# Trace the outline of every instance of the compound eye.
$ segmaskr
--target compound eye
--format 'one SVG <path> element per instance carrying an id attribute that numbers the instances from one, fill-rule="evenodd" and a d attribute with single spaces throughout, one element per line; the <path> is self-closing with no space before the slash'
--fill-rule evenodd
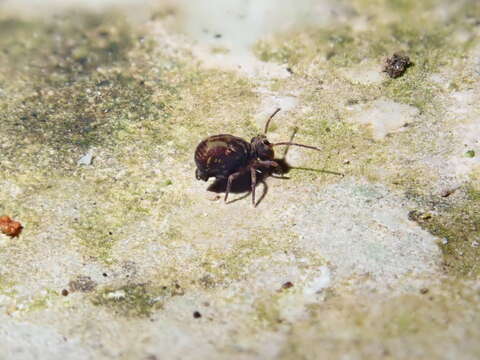
<path id="1" fill-rule="evenodd" d="M 265 139 L 264 141 L 263 139 L 263 144 L 268 146 L 269 144 L 270 146 L 270 142 L 269 141 Z"/>

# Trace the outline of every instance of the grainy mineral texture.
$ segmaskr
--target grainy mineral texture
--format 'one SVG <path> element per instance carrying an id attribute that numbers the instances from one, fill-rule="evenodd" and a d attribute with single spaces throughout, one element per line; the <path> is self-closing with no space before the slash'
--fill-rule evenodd
<path id="1" fill-rule="evenodd" d="M 305 0 L 211 1 L 0 1 L 0 211 L 24 226 L 18 238 L 0 234 L 0 359 L 106 359 L 474 359 L 480 356 L 480 5 L 479 1 L 415 0 Z M 271 123 L 268 135 L 271 142 L 292 141 L 319 146 L 321 153 L 298 147 L 275 148 L 289 179 L 267 178 L 257 186 L 257 207 L 252 207 L 246 187 L 236 183 L 227 205 L 222 201 L 222 185 L 196 181 L 193 155 L 196 145 L 205 137 L 223 132 L 249 139 L 262 132 L 267 118 L 278 106 L 282 108 Z M 395 53 L 407 54 L 413 64 L 401 77 L 391 78 L 383 71 L 385 59 Z"/>

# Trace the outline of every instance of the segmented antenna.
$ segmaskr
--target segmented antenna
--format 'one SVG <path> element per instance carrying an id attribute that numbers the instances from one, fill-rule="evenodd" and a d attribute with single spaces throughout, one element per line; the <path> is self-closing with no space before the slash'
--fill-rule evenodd
<path id="1" fill-rule="evenodd" d="M 282 108 L 277 108 L 271 116 L 269 117 L 265 126 L 264 134 L 266 134 L 268 130 L 269 124 L 272 119 L 281 109 Z"/>

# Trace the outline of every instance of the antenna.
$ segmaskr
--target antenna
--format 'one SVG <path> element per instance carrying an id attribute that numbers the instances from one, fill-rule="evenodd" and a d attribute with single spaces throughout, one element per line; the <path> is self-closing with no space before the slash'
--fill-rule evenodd
<path id="1" fill-rule="evenodd" d="M 265 126 L 264 134 L 266 134 L 268 130 L 269 124 L 272 119 L 281 109 L 282 108 L 277 108 L 270 117 L 269 117 Z"/>
<path id="2" fill-rule="evenodd" d="M 273 144 L 273 146 L 284 145 L 291 145 L 308 148 L 311 149 L 319 151 L 321 151 L 321 149 L 317 147 L 307 145 L 291 142 L 281 142 Z"/>

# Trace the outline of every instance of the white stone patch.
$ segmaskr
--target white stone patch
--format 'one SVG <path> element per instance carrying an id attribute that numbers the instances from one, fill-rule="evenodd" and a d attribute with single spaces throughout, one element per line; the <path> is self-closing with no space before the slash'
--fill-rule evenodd
<path id="1" fill-rule="evenodd" d="M 202 65 L 206 68 L 213 69 L 221 69 L 229 71 L 237 71 L 246 77 L 254 78 L 258 77 L 272 79 L 282 79 L 291 76 L 287 70 L 288 65 L 261 61 L 252 54 L 247 52 L 243 53 L 231 53 L 229 49 L 226 53 L 217 53 L 209 46 L 201 45 L 197 45 L 190 48 L 195 56 L 202 61 Z"/>
<path id="2" fill-rule="evenodd" d="M 442 167 L 451 174 L 462 180 L 466 180 L 474 168 L 480 166 L 480 108 L 479 104 L 480 98 L 478 91 L 474 89 L 466 90 L 453 92 L 450 96 L 450 103 L 447 110 L 447 115 L 454 123 L 451 133 L 454 137 L 455 141 L 452 145 L 451 155 L 445 159 L 441 159 L 444 163 Z M 473 150 L 475 154 L 474 158 L 467 156 L 467 152 Z"/>
<path id="3" fill-rule="evenodd" d="M 471 112 L 472 108 L 478 101 L 479 97 L 477 93 L 473 90 L 466 90 L 464 91 L 460 91 L 452 93 L 451 96 L 454 101 L 452 105 L 451 105 L 449 109 L 452 113 L 459 114 L 466 114 Z"/>
<path id="4" fill-rule="evenodd" d="M 314 278 L 308 282 L 304 287 L 303 291 L 304 295 L 308 296 L 318 294 L 323 290 L 329 287 L 331 282 L 331 276 L 329 268 L 326 266 L 321 266 L 319 269 L 319 275 Z"/>
<path id="5" fill-rule="evenodd" d="M 413 276 L 437 272 L 441 255 L 436 238 L 408 219 L 408 202 L 400 196 L 390 193 L 385 187 L 364 183 L 358 183 L 345 180 L 312 194 L 309 203 L 297 203 L 291 206 L 290 215 L 295 223 L 294 229 L 299 235 L 298 246 L 307 251 L 318 254 L 326 259 L 332 267 L 335 282 L 342 279 L 347 279 L 353 276 L 366 276 L 374 281 L 380 288 L 396 282 L 399 277 L 409 274 Z M 324 279 L 313 282 L 312 290 L 328 282 L 326 273 Z"/>
<path id="6" fill-rule="evenodd" d="M 311 269 L 301 277 L 305 280 L 300 282 L 297 279 L 294 283 L 294 287 L 284 292 L 283 296 L 279 299 L 279 308 L 282 318 L 288 321 L 293 322 L 305 316 L 306 314 L 305 308 L 307 305 L 321 302 L 325 299 L 325 295 L 324 290 L 331 286 L 331 270 L 326 266 L 321 266 L 316 269 Z"/>
<path id="7" fill-rule="evenodd" d="M 382 67 L 378 64 L 372 64 L 363 62 L 353 66 L 341 70 L 341 72 L 346 79 L 355 84 L 360 84 L 367 85 L 376 84 L 380 83 L 386 79 L 385 75 L 382 71 Z"/>
<path id="8" fill-rule="evenodd" d="M 441 88 L 447 89 L 449 85 L 449 79 L 442 73 L 434 73 L 429 76 L 429 80 L 437 85 L 443 87 Z"/>
<path id="9" fill-rule="evenodd" d="M 94 357 L 90 350 L 86 350 L 77 339 L 67 338 L 53 329 L 47 326 L 41 326 L 15 321 L 3 315 L 0 319 L 0 358 L 5 359 L 16 359 L 27 360 L 42 359 L 57 360 L 70 359 L 75 360 L 92 359 Z"/>
<path id="10" fill-rule="evenodd" d="M 270 94 L 266 95 L 262 101 L 259 113 L 265 115 L 270 116 L 273 111 L 277 108 L 281 108 L 282 112 L 288 111 L 294 108 L 298 105 L 298 99 L 294 96 L 284 96 L 278 95 Z"/>
<path id="11" fill-rule="evenodd" d="M 471 40 L 471 39 L 473 35 L 470 31 L 462 30 L 458 30 L 456 31 L 455 31 L 452 37 L 455 42 L 458 43 L 465 43 Z"/>
<path id="12" fill-rule="evenodd" d="M 11 298 L 8 296 L 7 296 L 0 294 L 0 307 L 6 305 L 9 301 L 10 303 Z"/>
<path id="13" fill-rule="evenodd" d="M 82 156 L 79 160 L 77 164 L 80 165 L 87 165 L 87 166 L 92 164 L 93 158 L 93 150 L 88 150 L 87 153 Z"/>
<path id="14" fill-rule="evenodd" d="M 282 120 L 278 118 L 280 118 L 287 112 L 295 108 L 298 104 L 298 99 L 294 96 L 286 96 L 276 95 L 269 92 L 262 88 L 260 88 L 258 92 L 262 94 L 263 98 L 258 110 L 256 112 L 255 117 L 255 121 L 258 127 L 263 130 L 267 120 L 276 109 L 279 108 L 282 110 L 277 114 L 272 121 L 281 127 Z"/>
<path id="15" fill-rule="evenodd" d="M 256 41 L 265 36 L 280 31 L 284 31 L 295 26 L 310 24 L 325 25 L 337 19 L 345 12 L 336 2 L 329 0 L 320 1 L 310 0 L 299 1 L 293 0 L 284 0 L 280 7 L 277 0 L 258 0 L 254 2 L 239 0 L 198 0 L 194 2 L 187 0 L 177 1 L 184 31 L 193 38 L 203 43 L 226 46 L 234 52 L 243 51 L 251 47 Z"/>
<path id="16" fill-rule="evenodd" d="M 14 199 L 23 193 L 23 189 L 11 181 L 6 180 L 4 181 L 0 181 L 0 194 L 1 198 L 6 199 Z"/>
<path id="17" fill-rule="evenodd" d="M 419 110 L 415 107 L 408 105 L 399 103 L 386 99 L 379 99 L 372 102 L 364 104 L 357 104 L 346 108 L 351 111 L 350 121 L 372 126 L 372 132 L 373 138 L 378 140 L 382 139 L 389 134 L 403 130 L 404 126 L 409 123 L 414 122 L 419 114 Z"/>
<path id="18" fill-rule="evenodd" d="M 12 237 L 3 233 L 4 232 L 0 232 L 0 249 L 18 241 L 19 237 Z M 0 264 L 0 270 L 2 270 L 3 265 L 1 261 Z M 23 233 L 23 228 L 22 231 Z M 15 218 L 14 220 L 16 220 Z"/>
<path id="19" fill-rule="evenodd" d="M 468 123 L 460 125 L 453 130 L 453 133 L 461 140 L 461 144 L 458 148 L 457 153 L 449 158 L 448 161 L 453 169 L 455 175 L 462 178 L 468 176 L 475 167 L 480 167 L 480 115 L 475 119 Z M 467 151 L 474 151 L 475 155 L 472 157 L 467 156 Z"/>
<path id="20" fill-rule="evenodd" d="M 260 0 L 253 2 L 238 0 L 225 1 L 221 0 L 202 0 L 194 1 L 182 0 L 177 3 L 180 17 L 180 26 L 187 36 L 198 43 L 193 49 L 194 55 L 202 60 L 204 66 L 238 71 L 247 77 L 274 78 L 285 78 L 291 75 L 287 70 L 287 64 L 280 64 L 260 61 L 252 52 L 252 46 L 259 40 L 275 33 L 285 31 L 294 27 L 312 24 L 323 25 L 342 20 L 346 11 L 345 7 L 331 0 L 316 1 L 312 0 L 297 1 L 293 0 L 284 0 L 280 6 L 277 0 Z M 221 49 L 221 51 L 211 51 L 216 49 Z"/>
<path id="21" fill-rule="evenodd" d="M 104 298 L 107 299 L 120 300 L 125 298 L 126 294 L 124 290 L 116 290 L 118 291 L 110 292 L 104 295 Z"/>
<path id="22" fill-rule="evenodd" d="M 356 32 L 363 32 L 368 30 L 371 26 L 371 22 L 368 16 L 366 15 L 356 14 L 356 16 L 351 17 L 349 20 L 349 25 L 355 33 Z"/>
<path id="23" fill-rule="evenodd" d="M 287 255 L 281 252 L 271 254 L 267 257 L 261 257 L 253 261 L 245 270 L 245 274 L 248 274 L 247 280 L 248 284 L 248 288 L 253 289 L 257 292 L 266 291 L 275 292 L 281 289 L 281 285 L 289 281 L 293 283 L 295 288 L 303 288 L 305 281 L 315 278 L 323 276 L 323 267 L 320 273 L 315 270 L 312 275 L 311 269 L 307 271 L 303 267 L 308 265 L 308 263 L 300 263 L 298 259 L 291 255 Z"/>

